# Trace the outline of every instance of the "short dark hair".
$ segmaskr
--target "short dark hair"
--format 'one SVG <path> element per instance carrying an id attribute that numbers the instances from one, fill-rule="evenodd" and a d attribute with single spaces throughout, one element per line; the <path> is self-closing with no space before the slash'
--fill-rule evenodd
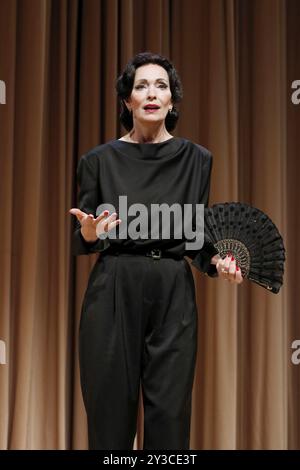
<path id="1" fill-rule="evenodd" d="M 131 130 L 133 126 L 133 122 L 132 113 L 129 112 L 123 100 L 127 100 L 130 97 L 133 87 L 136 70 L 140 66 L 148 64 L 157 64 L 163 67 L 167 71 L 169 79 L 172 98 L 173 108 L 166 116 L 165 123 L 167 131 L 172 131 L 176 126 L 179 116 L 178 111 L 174 105 L 174 103 L 178 103 L 182 98 L 183 94 L 182 85 L 178 74 L 173 64 L 165 57 L 161 55 L 149 52 L 141 52 L 134 56 L 127 64 L 122 74 L 116 79 L 116 89 L 118 97 L 120 101 L 120 120 L 127 131 Z"/>

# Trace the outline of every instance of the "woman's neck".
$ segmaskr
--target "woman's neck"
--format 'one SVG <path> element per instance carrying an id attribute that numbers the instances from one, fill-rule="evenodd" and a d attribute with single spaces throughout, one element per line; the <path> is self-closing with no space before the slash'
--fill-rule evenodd
<path id="1" fill-rule="evenodd" d="M 141 143 L 158 143 L 166 140 L 173 137 L 171 134 L 169 134 L 165 127 L 157 129 L 143 129 L 135 127 L 124 137 L 132 142 Z"/>

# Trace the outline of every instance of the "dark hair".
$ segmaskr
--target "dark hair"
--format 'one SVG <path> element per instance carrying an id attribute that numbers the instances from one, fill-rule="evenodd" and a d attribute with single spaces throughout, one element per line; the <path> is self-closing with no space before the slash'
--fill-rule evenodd
<path id="1" fill-rule="evenodd" d="M 116 88 L 121 107 L 119 119 L 127 131 L 131 130 L 133 126 L 132 112 L 131 114 L 124 103 L 125 98 L 127 100 L 130 96 L 132 91 L 136 70 L 140 66 L 152 63 L 160 65 L 167 71 L 169 79 L 172 97 L 173 109 L 167 113 L 165 123 L 167 131 L 172 131 L 176 126 L 179 116 L 178 110 L 173 105 L 181 100 L 183 95 L 181 82 L 177 72 L 174 66 L 166 57 L 149 52 L 142 52 L 133 57 L 127 64 L 124 71 L 116 80 Z"/>

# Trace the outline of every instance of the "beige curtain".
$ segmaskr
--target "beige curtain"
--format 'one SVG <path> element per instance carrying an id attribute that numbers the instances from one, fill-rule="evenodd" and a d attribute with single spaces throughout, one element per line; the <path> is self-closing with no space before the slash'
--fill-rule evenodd
<path id="1" fill-rule="evenodd" d="M 246 281 L 239 287 L 204 277 L 194 269 L 199 315 L 199 346 L 193 397 L 191 449 L 300 449 L 300 367 L 291 363 L 292 341 L 300 338 L 299 308 L 297 304 L 300 214 L 298 209 L 300 164 L 297 152 L 299 144 L 300 107 L 291 102 L 291 83 L 300 78 L 299 30 L 300 1 L 294 0 L 0 0 L 0 79 L 6 83 L 6 104 L 0 104 L 0 207 L 1 213 L 0 248 L 0 339 L 6 343 L 6 365 L 0 365 L 0 449 L 84 449 L 87 445 L 86 421 L 79 383 L 77 335 L 81 303 L 94 256 L 73 258 L 70 253 L 72 222 L 67 210 L 76 204 L 76 166 L 80 155 L 96 145 L 122 135 L 113 81 L 133 54 L 147 49 L 167 55 L 177 67 L 184 86 L 184 99 L 180 107 L 180 120 L 175 133 L 208 147 L 213 152 L 214 160 L 210 202 L 237 200 L 255 205 L 269 214 L 284 236 L 287 252 L 285 283 L 280 293 L 274 295 Z M 135 448 L 142 448 L 142 410 L 141 406 Z"/>

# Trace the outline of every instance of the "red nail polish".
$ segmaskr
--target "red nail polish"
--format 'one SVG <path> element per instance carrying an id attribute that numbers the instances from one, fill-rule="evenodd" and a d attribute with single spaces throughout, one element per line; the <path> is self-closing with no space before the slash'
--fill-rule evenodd
<path id="1" fill-rule="evenodd" d="M 234 261 L 235 259 L 232 255 L 231 261 Z"/>
<path id="2" fill-rule="evenodd" d="M 239 266 L 236 266 L 236 271 L 239 271 L 240 270 Z"/>

